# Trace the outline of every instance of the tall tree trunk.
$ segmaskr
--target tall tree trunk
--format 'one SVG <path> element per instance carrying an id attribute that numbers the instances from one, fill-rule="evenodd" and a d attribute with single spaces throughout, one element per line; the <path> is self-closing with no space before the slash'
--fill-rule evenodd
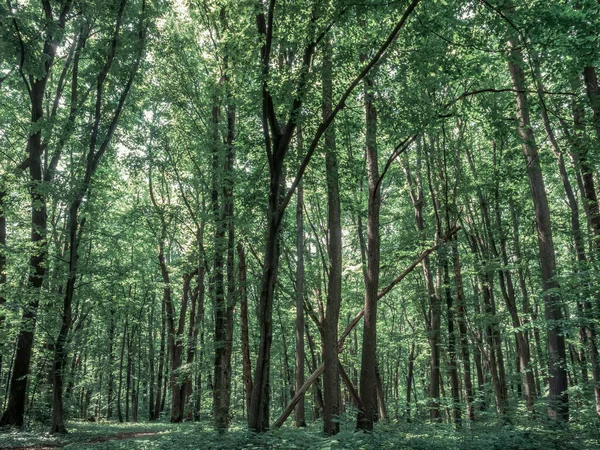
<path id="1" fill-rule="evenodd" d="M 295 353 L 296 357 L 295 378 L 295 389 L 297 393 L 304 383 L 305 351 L 304 326 L 305 267 L 304 266 L 304 223 L 303 219 L 304 197 L 303 183 L 299 182 L 297 190 L 296 221 L 296 287 L 296 307 L 295 330 Z M 296 427 L 306 427 L 305 410 L 305 400 L 304 395 L 298 402 L 294 410 Z M 303 150 L 302 129 L 300 125 L 298 128 L 297 143 L 299 160 L 303 157 Z"/>
<path id="2" fill-rule="evenodd" d="M 107 420 L 111 420 L 112 416 L 114 386 L 113 359 L 115 332 L 115 318 L 116 312 L 111 306 L 110 313 L 110 319 L 108 331 L 109 346 L 108 351 L 108 377 L 107 408 L 107 414 L 106 416 Z"/>
<path id="3" fill-rule="evenodd" d="M 372 76 L 367 76 L 364 80 L 365 113 L 366 121 L 366 148 L 369 190 L 368 195 L 367 244 L 367 270 L 362 351 L 360 381 L 360 395 L 362 407 L 358 414 L 356 428 L 364 430 L 372 430 L 377 412 L 376 380 L 377 348 L 377 305 L 379 281 L 380 247 L 379 213 L 380 209 L 381 197 L 379 178 L 378 155 L 376 138 L 377 134 L 377 113 L 374 103 L 374 82 Z"/>
<path id="4" fill-rule="evenodd" d="M 165 303 L 164 300 L 161 304 L 161 331 L 160 335 L 159 360 L 156 389 L 156 399 L 151 420 L 158 420 L 160 415 L 161 407 L 164 398 L 163 379 L 165 358 L 166 330 L 166 316 Z M 165 295 L 164 291 L 162 295 Z"/>
<path id="5" fill-rule="evenodd" d="M 511 49 L 508 63 L 513 86 L 517 92 L 516 97 L 518 126 L 519 134 L 522 140 L 522 148 L 527 161 L 527 170 L 534 207 L 537 226 L 538 242 L 542 282 L 544 292 L 545 316 L 548 323 L 547 341 L 549 361 L 550 389 L 549 396 L 551 417 L 568 422 L 569 410 L 567 386 L 565 339 L 559 328 L 562 317 L 562 310 L 560 306 L 560 297 L 557 293 L 558 284 L 555 279 L 556 271 L 555 251 L 553 240 L 550 213 L 538 152 L 530 122 L 528 101 L 526 96 L 524 75 L 521 67 L 524 63 L 519 44 L 514 36 L 509 42 Z"/>
<path id="6" fill-rule="evenodd" d="M 74 294 L 76 279 L 77 279 L 78 253 L 82 230 L 85 224 L 85 218 L 80 225 L 78 215 L 79 208 L 83 199 L 83 193 L 80 193 L 71 205 L 69 212 L 69 220 L 68 233 L 70 255 L 69 256 L 69 272 L 63 304 L 63 309 L 60 332 L 54 346 L 54 356 L 52 373 L 53 383 L 53 394 L 52 417 L 51 433 L 59 433 L 63 434 L 67 433 L 63 415 L 63 366 L 66 356 L 66 343 L 68 335 L 72 325 L 72 305 Z"/>
<path id="7" fill-rule="evenodd" d="M 155 377 L 155 352 L 156 330 L 154 319 L 155 309 L 153 304 L 148 319 L 148 354 L 147 353 L 148 361 L 149 375 L 148 384 L 148 417 L 150 421 L 154 420 L 154 411 L 155 393 L 154 389 Z"/>
<path id="8" fill-rule="evenodd" d="M 3 294 L 3 290 L 7 280 L 6 271 L 6 251 L 7 239 L 6 216 L 6 212 L 5 199 L 7 195 L 6 188 L 5 186 L 0 186 L 0 307 L 1 309 L 6 300 Z M 0 326 L 4 324 L 5 317 L 2 310 L 0 309 Z M 0 346 L 0 370 L 2 363 L 2 357 L 4 346 L 4 342 Z M 0 182 L 4 183 L 6 181 L 2 180 Z"/>
<path id="9" fill-rule="evenodd" d="M 494 263 L 501 266 L 497 272 L 501 293 L 512 318 L 514 327 L 520 327 L 511 274 L 506 268 L 509 259 L 501 260 L 497 247 L 493 224 L 491 223 L 488 201 L 479 186 L 476 193 L 479 199 L 481 216 L 484 230 L 481 234 L 475 233 L 473 246 L 480 248 L 482 270 L 481 279 L 484 302 L 487 312 L 494 321 L 488 325 L 486 334 L 490 347 L 490 361 L 497 362 L 491 369 L 494 384 L 497 408 L 499 414 L 504 415 L 508 406 L 508 396 L 503 356 L 499 333 L 499 328 L 495 314 L 495 301 L 492 276 L 487 272 L 486 265 Z M 495 187 L 496 203 L 496 222 L 495 226 L 501 237 L 501 247 L 505 245 L 501 227 L 498 202 L 498 188 L 497 183 Z M 522 367 L 527 367 L 530 355 L 523 353 L 529 349 L 524 345 L 518 345 L 517 350 L 521 359 L 526 363 Z M 478 177 L 471 152 L 467 148 L 467 157 L 473 176 Z M 493 152 L 494 164 L 496 164 L 496 142 L 493 141 Z M 528 407 L 533 408 L 533 397 L 529 397 Z M 517 332 L 517 340 L 521 343 L 522 332 Z M 526 374 L 525 369 L 523 369 L 524 377 Z"/>
<path id="10" fill-rule="evenodd" d="M 406 419 L 409 423 L 411 420 L 411 387 L 413 382 L 414 374 L 415 347 L 414 340 L 411 344 L 410 354 L 409 355 L 407 372 L 406 385 L 406 394 L 405 411 Z"/>
<path id="11" fill-rule="evenodd" d="M 441 321 L 441 301 L 435 290 L 433 275 L 431 268 L 429 255 L 423 259 L 423 271 L 427 289 L 429 301 L 429 312 L 426 323 L 431 353 L 429 388 L 430 404 L 430 418 L 434 421 L 441 421 L 441 416 L 439 406 L 440 384 L 439 386 L 440 373 L 440 352 L 439 345 Z M 403 168 L 406 176 L 409 192 L 414 209 L 415 220 L 420 239 L 424 238 L 425 226 L 423 214 L 424 197 L 420 173 L 421 169 L 421 147 L 417 141 L 417 165 L 414 179 L 407 161 L 403 161 Z"/>
<path id="12" fill-rule="evenodd" d="M 445 258 L 443 264 L 445 292 L 447 309 L 448 343 L 449 369 L 451 386 L 452 408 L 452 418 L 455 424 L 456 428 L 460 428 L 462 424 L 461 421 L 458 368 L 456 347 L 455 320 L 454 299 L 451 292 L 449 270 L 447 258 Z"/>
<path id="13" fill-rule="evenodd" d="M 323 360 L 325 365 L 323 377 L 324 397 L 324 431 L 330 436 L 337 434 L 339 430 L 339 422 L 337 418 L 341 413 L 341 400 L 338 352 L 337 344 L 339 315 L 341 303 L 342 249 L 341 212 L 340 204 L 338 164 L 335 141 L 335 131 L 332 123 L 325 133 L 325 144 L 326 176 L 328 195 L 328 237 L 329 275 L 326 308 L 323 324 Z M 332 113 L 332 48 L 330 39 L 326 38 L 324 45 L 324 55 L 322 72 L 323 90 L 322 114 L 324 120 Z"/>
<path id="14" fill-rule="evenodd" d="M 459 334 L 460 348 L 463 367 L 463 384 L 465 392 L 465 399 L 467 412 L 466 418 L 471 421 L 475 420 L 474 407 L 473 403 L 474 399 L 471 377 L 471 364 L 468 339 L 466 317 L 464 289 L 462 275 L 462 271 L 456 236 L 452 241 L 452 255 L 454 274 L 454 280 L 456 292 L 456 311 Z"/>
<path id="15" fill-rule="evenodd" d="M 7 279 L 6 272 L 6 244 L 7 246 L 6 210 L 5 199 L 7 195 L 6 186 L 0 184 L 0 333 L 4 328 L 5 317 L 3 309 L 3 305 L 6 301 L 4 295 L 4 290 Z M 2 384 L 3 362 L 3 356 L 6 349 L 5 342 L 0 342 L 0 385 Z M 5 183 L 5 180 L 0 180 L 0 183 Z"/>
<path id="16" fill-rule="evenodd" d="M 0 426 L 11 425 L 22 426 L 25 412 L 27 384 L 33 347 L 38 305 L 40 300 L 40 292 L 46 273 L 47 243 L 46 244 L 47 213 L 44 183 L 44 165 L 42 159 L 45 144 L 42 140 L 42 128 L 40 124 L 44 117 L 44 100 L 46 96 L 46 89 L 57 50 L 62 39 L 66 21 L 73 1 L 65 2 L 58 18 L 54 18 L 51 7 L 45 10 L 45 16 L 48 26 L 44 27 L 46 36 L 43 46 L 41 63 L 43 67 L 42 75 L 36 79 L 32 76 L 28 80 L 23 77 L 31 102 L 31 121 L 33 133 L 28 137 L 27 146 L 31 186 L 31 250 L 29 261 L 28 287 L 30 298 L 23 309 L 21 327 L 18 334 L 7 408 L 0 419 Z M 25 53 L 21 55 L 20 68 L 23 68 Z"/>
<path id="17" fill-rule="evenodd" d="M 30 293 L 30 299 L 24 307 L 22 315 L 22 325 L 17 337 L 17 343 L 10 386 L 8 405 L 0 421 L 0 426 L 9 425 L 22 426 L 25 412 L 27 382 L 30 369 L 34 338 L 34 333 L 40 296 L 40 292 L 46 273 L 45 262 L 47 257 L 46 232 L 47 220 L 45 195 L 43 194 L 42 139 L 40 130 L 31 135 L 28 140 L 30 178 L 33 186 L 31 190 L 31 237 L 32 251 L 29 261 L 30 272 L 28 278 L 28 285 Z M 47 76 L 34 82 L 31 87 L 32 109 L 31 123 L 35 124 L 43 118 L 43 101 Z"/>
<path id="18" fill-rule="evenodd" d="M 225 150 L 225 157 L 221 158 L 221 147 L 218 142 L 219 137 L 218 124 L 220 120 L 220 109 L 217 104 L 213 109 L 213 119 L 214 135 L 212 205 L 215 222 L 214 290 L 215 296 L 215 357 L 214 370 L 213 413 L 216 429 L 223 431 L 229 427 L 229 414 L 231 395 L 231 360 L 233 337 L 233 312 L 235 304 L 234 295 L 235 291 L 234 276 L 234 240 L 233 217 L 233 178 L 235 118 L 235 110 L 233 105 L 227 105 L 227 140 Z M 227 256 L 227 296 L 224 287 L 224 259 L 223 254 L 226 250 Z M 222 168 L 220 162 L 224 160 Z"/>
<path id="19" fill-rule="evenodd" d="M 132 327 L 132 331 L 129 333 L 127 343 L 127 356 L 126 379 L 125 406 L 125 422 L 130 422 L 130 396 L 132 385 L 133 361 L 133 357 L 132 350 L 135 332 L 135 328 Z"/>
<path id="20" fill-rule="evenodd" d="M 119 368 L 118 389 L 117 394 L 117 412 L 118 420 L 121 424 L 123 422 L 122 405 L 121 406 L 122 393 L 123 371 L 123 366 L 125 354 L 126 337 L 127 333 L 128 325 L 128 318 L 126 315 L 125 320 L 121 345 L 120 357 Z"/>
<path id="21" fill-rule="evenodd" d="M 546 133 L 552 146 L 559 167 L 559 171 L 570 211 L 571 221 L 571 229 L 575 247 L 576 259 L 579 264 L 586 264 L 585 246 L 579 218 L 579 206 L 569 179 L 565 165 L 563 155 L 551 125 L 546 106 L 544 90 L 539 65 L 536 65 L 536 80 L 538 95 L 542 106 L 541 113 Z M 590 172 L 585 156 L 581 154 L 576 144 L 574 154 L 579 155 L 578 162 L 579 168 L 582 172 L 583 186 L 582 192 L 588 202 L 585 210 L 589 212 L 589 222 L 597 233 L 594 226 L 599 219 L 593 216 L 598 213 L 598 207 L 594 185 L 593 176 Z M 593 321 L 580 329 L 580 334 L 584 342 L 588 340 L 588 348 L 590 352 L 596 404 L 596 413 L 600 416 L 600 362 L 595 344 L 596 328 Z M 589 100 L 594 99 L 593 86 L 596 74 L 589 74 L 585 77 Z M 578 112 L 575 106 L 575 128 L 579 127 L 579 119 Z M 591 312 L 591 303 L 586 300 L 586 310 Z M 578 303 L 578 310 L 583 313 L 582 305 Z M 574 133 L 578 139 L 579 130 L 576 129 Z M 586 191 L 590 190 L 589 199 Z M 587 371 L 583 372 L 587 376 Z"/>
<path id="22" fill-rule="evenodd" d="M 252 391 L 252 379 L 249 336 L 248 315 L 247 280 L 247 273 L 245 253 L 242 243 L 238 242 L 237 248 L 238 256 L 238 280 L 240 304 L 241 326 L 242 367 L 244 386 L 246 397 L 246 413 L 248 413 Z"/>

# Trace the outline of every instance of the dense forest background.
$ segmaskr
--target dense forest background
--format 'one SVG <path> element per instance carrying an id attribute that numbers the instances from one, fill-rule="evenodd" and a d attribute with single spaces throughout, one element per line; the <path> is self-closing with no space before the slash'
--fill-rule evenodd
<path id="1" fill-rule="evenodd" d="M 330 437 L 346 425 L 364 431 L 394 423 L 444 422 L 458 430 L 489 422 L 512 426 L 520 422 L 555 429 L 596 427 L 600 414 L 600 365 L 598 332 L 600 313 L 600 90 L 596 73 L 600 65 L 600 3 L 594 0 L 468 0 L 357 1 L 345 0 L 6 0 L 0 12 L 0 424 L 21 427 L 41 423 L 55 433 L 67 432 L 67 421 L 209 421 L 221 433 L 240 421 L 257 433 L 282 426 L 288 417 L 299 428 L 315 422 Z"/>

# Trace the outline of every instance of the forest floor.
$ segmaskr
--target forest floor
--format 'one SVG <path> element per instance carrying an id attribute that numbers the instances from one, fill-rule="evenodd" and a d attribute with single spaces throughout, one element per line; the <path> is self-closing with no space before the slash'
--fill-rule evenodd
<path id="1" fill-rule="evenodd" d="M 317 423 L 303 429 L 287 427 L 260 435 L 248 432 L 242 423 L 235 424 L 228 433 L 220 435 L 213 430 L 208 422 L 173 424 L 160 422 L 131 424 L 70 422 L 68 426 L 70 434 L 56 437 L 47 433 L 47 428 L 36 425 L 22 431 L 10 431 L 0 432 L 0 448 L 18 450 L 87 449 L 96 450 L 137 449 L 209 449 L 222 450 L 245 449 L 374 449 L 405 449 L 438 450 L 462 449 L 473 450 L 514 449 L 541 450 L 554 449 L 567 450 L 600 449 L 600 428 L 596 426 L 570 426 L 568 430 L 549 429 L 538 423 L 504 426 L 492 423 L 481 423 L 456 431 L 450 424 L 402 423 L 379 424 L 373 433 L 355 433 L 351 422 L 343 423 L 341 433 L 330 439 L 321 435 L 321 425 Z"/>

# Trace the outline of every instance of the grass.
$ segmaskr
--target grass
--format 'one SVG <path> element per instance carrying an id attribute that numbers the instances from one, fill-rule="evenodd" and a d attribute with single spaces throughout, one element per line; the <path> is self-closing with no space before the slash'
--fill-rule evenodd
<path id="1" fill-rule="evenodd" d="M 311 449 L 326 450 L 330 449 L 367 450 L 373 449 L 472 450 L 516 449 L 531 450 L 547 450 L 554 449 L 567 450 L 600 449 L 600 432 L 597 426 L 582 426 L 572 425 L 567 429 L 549 429 L 539 422 L 518 425 L 504 426 L 492 422 L 466 426 L 458 431 L 446 424 L 414 423 L 401 423 L 379 424 L 373 433 L 355 433 L 352 421 L 342 422 L 342 431 L 334 438 L 327 438 L 321 432 L 321 424 L 315 423 L 304 429 L 296 429 L 290 426 L 259 435 L 249 432 L 242 423 L 235 423 L 227 434 L 216 433 L 209 422 L 174 424 L 160 422 L 156 423 L 120 424 L 109 422 L 94 423 L 76 422 L 69 423 L 70 434 L 63 436 L 54 436 L 47 433 L 47 428 L 36 425 L 23 431 L 11 431 L 0 433 L 0 448 L 47 449 L 60 447 L 66 449 L 148 449 L 207 449 L 222 450 L 245 449 Z"/>

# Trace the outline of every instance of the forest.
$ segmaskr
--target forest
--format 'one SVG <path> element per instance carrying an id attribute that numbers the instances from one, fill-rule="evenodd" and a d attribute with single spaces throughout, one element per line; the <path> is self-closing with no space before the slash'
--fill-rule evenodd
<path id="1" fill-rule="evenodd" d="M 600 0 L 6 0 L 0 4 L 0 448 L 56 448 L 481 449 L 600 449 L 600 155 Z"/>

